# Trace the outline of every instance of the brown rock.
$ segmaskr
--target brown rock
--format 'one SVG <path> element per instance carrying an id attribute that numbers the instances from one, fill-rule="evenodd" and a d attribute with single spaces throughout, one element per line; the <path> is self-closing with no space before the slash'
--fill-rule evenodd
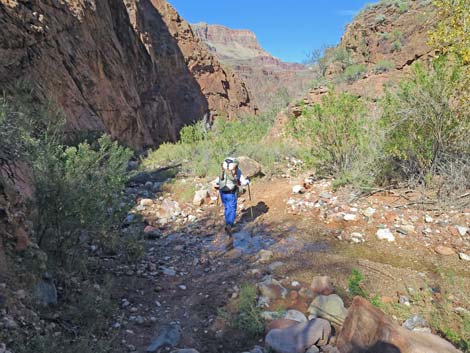
<path id="1" fill-rule="evenodd" d="M 420 333 L 407 330 L 395 323 L 381 311 L 374 307 L 366 300 L 360 297 L 356 297 L 353 301 L 338 337 L 337 342 L 337 347 L 341 353 L 453 353 L 462 353 L 446 341 L 439 337 L 428 333 Z"/>
<path id="2" fill-rule="evenodd" d="M 249 178 L 261 175 L 262 173 L 262 168 L 260 164 L 256 161 L 248 157 L 244 156 L 240 156 L 239 158 L 238 156 L 239 166 L 243 173 L 245 177 Z"/>
<path id="3" fill-rule="evenodd" d="M 436 253 L 437 253 L 441 255 L 448 256 L 455 255 L 455 251 L 447 246 L 439 245 L 435 248 Z"/>
<path id="4" fill-rule="evenodd" d="M 282 329 L 274 329 L 269 332 L 265 340 L 268 347 L 272 348 L 275 352 L 282 353 L 304 353 L 307 349 L 316 344 L 319 345 L 325 345 L 328 343 L 331 333 L 331 327 L 329 322 L 325 320 L 317 318 L 308 322 L 301 323 Z"/>
<path id="5" fill-rule="evenodd" d="M 254 113 L 247 90 L 238 78 L 223 68 L 194 35 L 189 26 L 165 0 L 140 1 L 135 0 L 115 1 L 111 0 L 89 1 L 58 1 L 53 0 L 18 2 L 16 6 L 4 6 L 9 0 L 0 0 L 0 89 L 23 78 L 35 87 L 36 98 L 41 101 L 54 101 L 66 117 L 69 131 L 109 133 L 114 137 L 136 148 L 158 144 L 164 141 L 175 140 L 181 127 L 194 121 L 221 116 L 234 117 L 239 113 Z"/>
<path id="6" fill-rule="evenodd" d="M 292 301 L 296 301 L 298 299 L 299 295 L 300 294 L 296 291 L 294 290 L 290 292 L 289 295 L 289 296 Z"/>
<path id="7" fill-rule="evenodd" d="M 303 93 L 314 76 L 314 72 L 304 65 L 300 64 L 283 62 L 262 49 L 254 33 L 248 30 L 235 30 L 219 25 L 209 25 L 205 23 L 199 23 L 190 25 L 195 33 L 208 48 L 220 61 L 228 66 L 241 77 L 246 84 L 258 106 L 263 110 L 272 109 L 272 101 L 281 89 L 286 92 L 292 97 Z"/>
<path id="8" fill-rule="evenodd" d="M 21 252 L 27 249 L 27 248 L 30 244 L 30 239 L 28 235 L 23 228 L 19 228 L 16 233 L 16 243 L 15 250 L 19 252 Z"/>
<path id="9" fill-rule="evenodd" d="M 396 303 L 397 301 L 397 299 L 392 297 L 386 296 L 382 296 L 381 299 L 382 302 L 385 303 Z"/>
<path id="10" fill-rule="evenodd" d="M 323 295 L 327 296 L 334 293 L 334 288 L 331 279 L 327 276 L 316 276 L 318 277 L 314 277 L 311 284 L 311 288 L 314 293 L 319 295 Z"/>
<path id="11" fill-rule="evenodd" d="M 296 325 L 300 322 L 294 320 L 286 319 L 278 319 L 267 323 L 266 326 L 266 332 L 268 332 L 274 329 L 282 329 L 295 325 Z"/>

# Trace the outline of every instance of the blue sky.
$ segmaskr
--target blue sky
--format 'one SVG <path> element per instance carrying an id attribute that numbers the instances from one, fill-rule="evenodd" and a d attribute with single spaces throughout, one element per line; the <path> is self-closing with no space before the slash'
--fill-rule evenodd
<path id="1" fill-rule="evenodd" d="M 320 48 L 325 44 L 337 44 L 340 39 L 346 25 L 365 4 L 374 1 L 370 0 L 294 0 L 287 1 L 277 0 L 168 0 L 189 23 L 204 22 L 215 24 L 219 24 L 236 29 L 249 29 L 255 32 L 262 47 L 275 56 L 285 61 L 301 62 L 306 58 L 306 54 L 316 48 Z"/>

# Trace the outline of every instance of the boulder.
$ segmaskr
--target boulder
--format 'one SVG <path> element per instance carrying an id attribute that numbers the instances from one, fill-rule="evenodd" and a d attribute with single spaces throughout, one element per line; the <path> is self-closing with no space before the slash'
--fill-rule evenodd
<path id="1" fill-rule="evenodd" d="M 205 199 L 209 197 L 210 196 L 208 190 L 204 189 L 200 190 L 197 190 L 195 193 L 193 200 L 193 205 L 197 206 L 201 206 L 204 203 Z"/>
<path id="2" fill-rule="evenodd" d="M 298 324 L 300 322 L 299 321 L 288 319 L 277 319 L 272 321 L 271 321 L 266 324 L 266 332 L 269 332 L 274 329 L 284 329 Z"/>
<path id="3" fill-rule="evenodd" d="M 164 218 L 170 218 L 177 215 L 181 213 L 181 210 L 179 205 L 178 202 L 167 199 L 166 199 L 162 201 L 161 208 L 159 211 L 159 217 Z"/>
<path id="4" fill-rule="evenodd" d="M 260 164 L 254 160 L 246 156 L 240 156 L 242 157 L 238 157 L 239 165 L 240 170 L 244 173 L 243 174 L 246 178 L 250 178 L 258 176 L 262 176 L 262 168 L 261 164 Z"/>
<path id="5" fill-rule="evenodd" d="M 270 300 L 275 300 L 281 298 L 286 298 L 286 297 L 288 293 L 287 289 L 282 286 L 280 282 L 270 277 L 268 277 L 262 282 L 258 283 L 258 287 L 260 292 L 262 296 L 269 299 Z"/>
<path id="6" fill-rule="evenodd" d="M 291 309 L 292 310 L 287 310 L 286 315 L 285 313 L 284 319 L 293 320 L 299 322 L 307 322 L 308 320 L 306 316 L 301 312 L 297 310 Z"/>
<path id="7" fill-rule="evenodd" d="M 342 300 L 337 294 L 332 294 L 327 296 L 321 295 L 318 296 L 313 300 L 308 309 L 309 313 L 317 317 L 320 317 L 340 325 L 342 324 L 347 314 L 347 310 L 345 309 L 344 304 Z"/>
<path id="8" fill-rule="evenodd" d="M 463 353 L 438 336 L 427 333 L 410 331 L 400 326 L 382 312 L 373 306 L 366 299 L 357 296 L 350 307 L 342 328 L 337 339 L 337 347 L 341 353 L 448 353 Z"/>
<path id="9" fill-rule="evenodd" d="M 165 326 L 161 329 L 159 334 L 154 338 L 146 350 L 148 352 L 155 352 L 164 345 L 175 346 L 177 345 L 181 338 L 181 331 L 182 331 L 180 326 L 176 324 L 171 324 Z"/>
<path id="10" fill-rule="evenodd" d="M 317 276 L 315 277 L 314 277 L 311 284 L 311 288 L 314 293 L 319 295 L 323 295 L 327 296 L 334 293 L 334 287 L 333 287 L 331 279 L 327 276 Z"/>
<path id="11" fill-rule="evenodd" d="M 36 291 L 37 299 L 39 303 L 46 306 L 49 305 L 53 305 L 57 304 L 58 299 L 56 287 L 52 278 L 47 272 L 43 277 L 43 278 L 36 286 Z"/>
<path id="12" fill-rule="evenodd" d="M 301 323 L 282 329 L 272 329 L 267 335 L 265 341 L 267 346 L 277 353 L 303 353 L 308 349 L 314 345 L 324 345 L 328 343 L 331 333 L 331 326 L 329 322 L 322 319 L 317 318 L 310 321 Z"/>

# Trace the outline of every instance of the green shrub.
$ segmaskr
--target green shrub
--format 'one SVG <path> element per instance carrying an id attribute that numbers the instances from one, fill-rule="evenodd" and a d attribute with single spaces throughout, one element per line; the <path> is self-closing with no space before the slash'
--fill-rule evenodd
<path id="1" fill-rule="evenodd" d="M 379 139 L 374 138 L 376 128 L 373 120 L 366 116 L 366 104 L 360 99 L 346 93 L 330 93 L 322 99 L 322 104 L 316 104 L 312 107 L 307 107 L 299 118 L 291 121 L 289 128 L 290 134 L 301 142 L 310 153 L 310 161 L 312 166 L 318 169 L 319 174 L 334 175 L 340 178 L 345 182 L 349 182 L 357 178 L 359 184 L 368 183 L 373 179 L 372 172 L 375 168 L 370 167 L 375 163 L 375 154 L 382 150 L 380 145 L 374 145 Z M 302 159 L 308 161 L 307 157 Z"/>
<path id="2" fill-rule="evenodd" d="M 361 272 L 357 269 L 353 269 L 351 276 L 348 279 L 348 285 L 349 293 L 353 296 L 360 296 L 365 298 L 369 298 L 367 293 L 361 286 L 363 280 L 363 276 Z"/>
<path id="3" fill-rule="evenodd" d="M 262 309 L 257 306 L 257 291 L 256 287 L 249 285 L 243 285 L 240 290 L 238 308 L 238 314 L 234 321 L 235 327 L 246 332 L 251 336 L 255 337 L 263 333 L 264 329 L 264 320 L 261 316 Z"/>
<path id="4" fill-rule="evenodd" d="M 119 225 L 119 220 L 128 209 L 121 209 L 117 206 L 121 200 L 123 187 L 126 181 L 126 170 L 127 162 L 132 155 L 131 151 L 120 146 L 108 136 L 102 136 L 93 146 L 87 143 L 82 143 L 75 147 L 66 147 L 54 144 L 45 144 L 38 147 L 34 155 L 33 166 L 33 171 L 36 194 L 34 199 L 36 212 L 34 222 L 39 245 L 70 263 L 75 257 L 80 251 L 80 238 L 86 237 L 90 241 L 104 241 L 110 236 L 112 229 Z"/>
<path id="5" fill-rule="evenodd" d="M 268 171 L 273 169 L 275 164 L 283 159 L 283 155 L 290 154 L 289 145 L 281 145 L 275 142 L 271 143 L 263 142 L 264 138 L 274 122 L 275 114 L 271 113 L 259 116 L 246 117 L 238 120 L 230 121 L 223 119 L 218 119 L 209 131 L 204 132 L 200 122 L 191 127 L 186 127 L 181 135 L 181 140 L 176 143 L 167 143 L 162 145 L 156 150 L 151 152 L 147 158 L 142 161 L 145 169 L 152 169 L 170 164 L 183 163 L 183 168 L 185 172 L 203 177 L 210 175 L 218 175 L 220 171 L 220 164 L 224 157 L 231 155 L 246 155 L 260 162 Z"/>
<path id="6" fill-rule="evenodd" d="M 374 67 L 373 70 L 374 73 L 378 74 L 392 70 L 395 68 L 395 64 L 393 62 L 386 60 L 381 60 L 377 62 Z"/>
<path id="7" fill-rule="evenodd" d="M 365 65 L 363 64 L 354 64 L 347 67 L 346 68 L 343 74 L 343 78 L 348 82 L 351 83 L 358 80 L 358 79 L 362 78 L 367 69 Z"/>
<path id="8" fill-rule="evenodd" d="M 397 52 L 401 51 L 402 47 L 403 47 L 402 43 L 398 40 L 395 40 L 391 45 L 391 52 L 394 53 L 392 52 Z"/>
<path id="9" fill-rule="evenodd" d="M 412 74 L 410 78 L 402 82 L 396 92 L 388 92 L 382 103 L 384 112 L 382 121 L 386 132 L 386 152 L 389 157 L 390 163 L 398 167 L 404 179 L 409 180 L 425 181 L 428 176 L 442 175 L 443 171 L 454 170 L 454 175 L 446 183 L 456 178 L 458 168 L 469 168 L 468 154 L 469 150 L 468 132 L 470 127 L 470 114 L 455 103 L 454 99 L 458 84 L 461 70 L 458 66 L 450 65 L 445 58 L 434 62 L 428 70 L 418 63 L 412 67 Z M 469 185 L 468 177 L 461 176 L 460 182 L 464 182 L 463 188 Z"/>
<path id="10" fill-rule="evenodd" d="M 376 16 L 375 21 L 376 24 L 381 24 L 385 22 L 386 18 L 387 17 L 383 14 L 380 14 Z"/>

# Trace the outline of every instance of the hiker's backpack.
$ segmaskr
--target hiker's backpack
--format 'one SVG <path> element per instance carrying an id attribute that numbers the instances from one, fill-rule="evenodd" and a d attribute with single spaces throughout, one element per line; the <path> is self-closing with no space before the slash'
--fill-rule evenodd
<path id="1" fill-rule="evenodd" d="M 220 178 L 220 190 L 222 191 L 229 192 L 236 191 L 239 185 L 239 182 L 236 171 L 239 163 L 237 159 L 229 157 L 224 160 L 222 167 L 222 174 Z M 232 173 L 235 169 L 235 175 Z"/>

